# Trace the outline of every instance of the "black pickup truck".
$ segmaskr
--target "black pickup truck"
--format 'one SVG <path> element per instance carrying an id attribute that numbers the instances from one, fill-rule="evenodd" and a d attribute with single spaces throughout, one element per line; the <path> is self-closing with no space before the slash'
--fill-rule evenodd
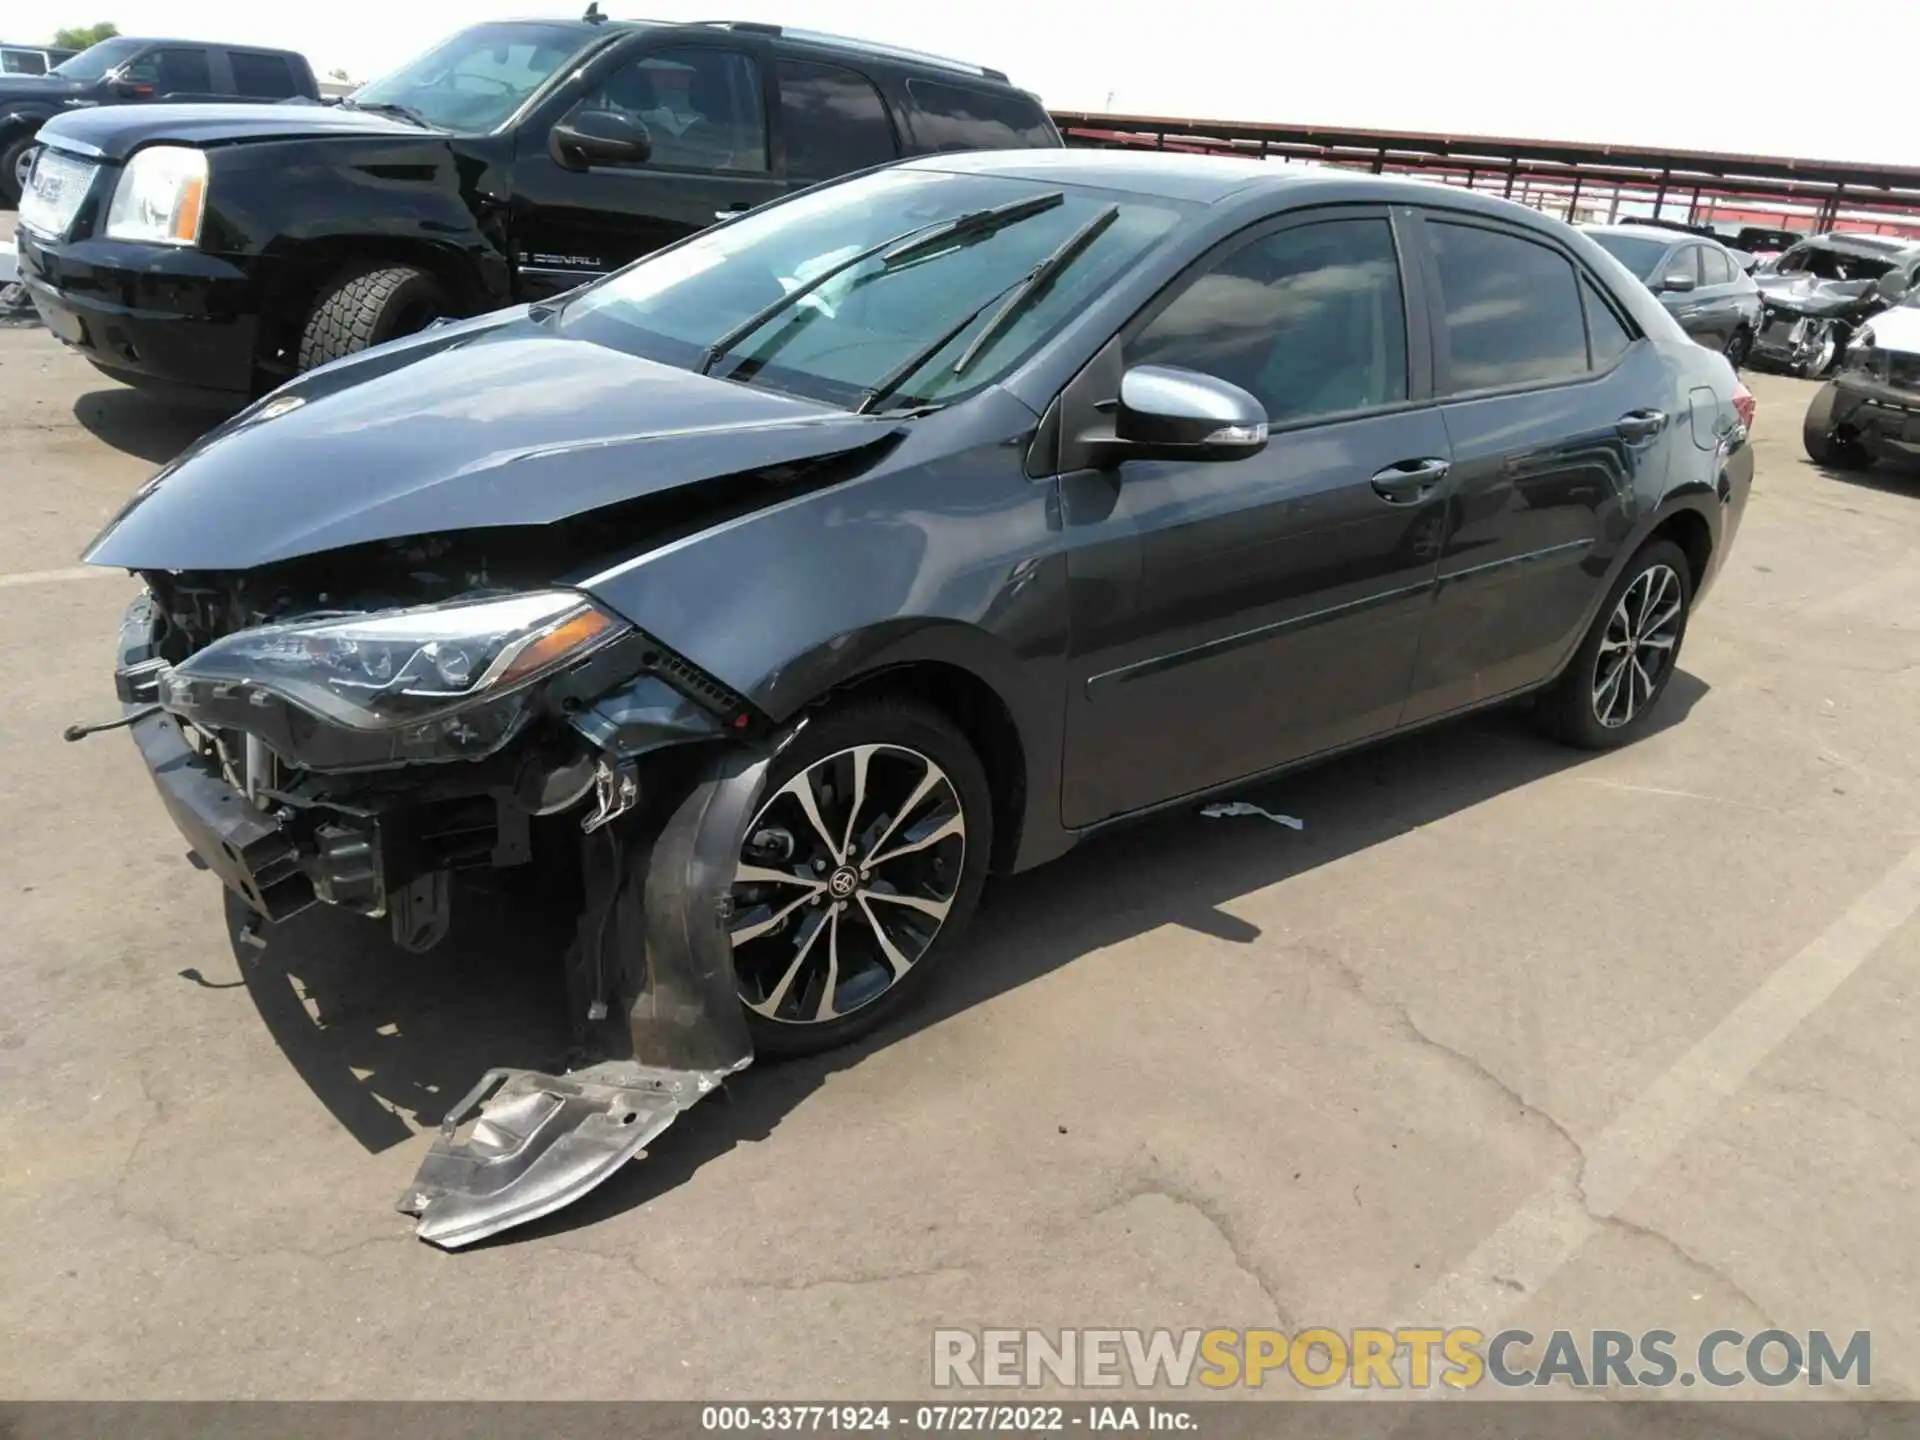
<path id="1" fill-rule="evenodd" d="M 64 60 L 45 75 L 0 74 L 0 202 L 11 206 L 20 200 L 37 143 L 37 133 L 46 122 L 67 112 L 148 101 L 274 101 L 301 98 L 318 101 L 319 93 L 311 67 L 303 56 L 288 51 L 177 40 L 118 36 L 100 42 Z"/>
<path id="2" fill-rule="evenodd" d="M 265 392 L 296 373 L 432 323 L 557 294 L 752 208 L 830 178 L 926 152 L 1061 146 L 1043 106 L 997 71 L 906 50 L 759 23 L 610 23 L 593 10 L 581 20 L 489 22 L 458 32 L 414 63 L 333 106 L 191 107 L 68 114 L 49 125 L 18 223 L 20 275 L 48 328 L 109 374 L 132 383 L 215 391 L 237 400 Z"/>

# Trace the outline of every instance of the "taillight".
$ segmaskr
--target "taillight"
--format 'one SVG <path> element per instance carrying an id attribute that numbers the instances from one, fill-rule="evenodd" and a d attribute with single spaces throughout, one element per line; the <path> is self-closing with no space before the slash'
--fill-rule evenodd
<path id="1" fill-rule="evenodd" d="M 1743 427 L 1750 431 L 1754 423 L 1756 411 L 1756 400 L 1754 395 L 1743 383 L 1736 379 L 1733 400 L 1733 404 Z"/>

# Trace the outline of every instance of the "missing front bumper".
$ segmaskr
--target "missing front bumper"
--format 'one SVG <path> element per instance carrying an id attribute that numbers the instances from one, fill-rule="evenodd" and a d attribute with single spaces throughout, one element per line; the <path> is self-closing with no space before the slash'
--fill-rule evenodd
<path id="1" fill-rule="evenodd" d="M 517 1070 L 492 1070 L 447 1118 L 398 1209 L 418 1217 L 417 1236 L 447 1249 L 459 1248 L 556 1211 L 603 1183 L 727 1077 L 750 1064 L 754 1054 L 736 989 L 727 917 L 737 845 L 764 787 L 767 755 L 743 750 L 722 752 L 650 841 L 634 836 L 631 861 L 617 838 L 608 842 L 609 864 L 589 880 L 590 906 L 605 906 L 603 927 L 590 911 L 586 932 L 607 931 L 622 974 L 620 993 L 631 1001 L 618 1040 L 625 1054 L 560 1076 Z M 573 957 L 597 973 L 602 954 Z M 479 1114 L 466 1138 L 455 1138 L 475 1109 Z M 576 999 L 599 993 L 574 985 Z"/>

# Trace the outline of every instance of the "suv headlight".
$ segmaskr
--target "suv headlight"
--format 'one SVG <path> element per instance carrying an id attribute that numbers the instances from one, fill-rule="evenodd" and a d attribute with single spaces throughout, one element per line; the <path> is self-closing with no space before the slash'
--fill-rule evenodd
<path id="1" fill-rule="evenodd" d="M 258 627 L 217 640 L 169 671 L 159 686 L 162 703 L 208 729 L 234 728 L 258 735 L 290 763 L 316 769 L 483 757 L 501 748 L 534 711 L 536 683 L 576 664 L 630 631 L 624 623 L 572 591 L 547 591 L 494 599 Z"/>
<path id="2" fill-rule="evenodd" d="M 108 239 L 192 247 L 199 241 L 207 194 L 207 161 L 205 151 L 188 147 L 157 145 L 139 151 L 130 159 L 122 173 L 109 206 L 105 233 Z"/>

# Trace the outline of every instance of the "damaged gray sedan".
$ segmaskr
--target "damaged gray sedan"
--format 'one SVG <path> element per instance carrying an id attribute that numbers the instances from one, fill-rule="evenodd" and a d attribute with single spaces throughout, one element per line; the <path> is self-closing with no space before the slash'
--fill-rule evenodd
<path id="1" fill-rule="evenodd" d="M 862 1036 L 909 1003 L 956 944 L 989 873 L 1038 865 L 1101 827 L 1447 715 L 1531 693 L 1556 733 L 1591 747 L 1628 742 L 1652 724 L 1692 611 L 1731 542 L 1751 477 L 1751 397 L 1606 255 L 1559 223 L 1485 197 L 1372 177 L 1199 158 L 1057 151 L 929 158 L 820 187 L 741 217 L 554 301 L 439 327 L 309 372 L 210 434 L 141 489 L 85 555 L 145 581 L 123 624 L 116 681 L 128 725 L 174 821 L 203 861 L 268 924 L 322 902 L 384 921 L 413 950 L 447 935 L 454 872 L 550 863 L 577 926 L 562 963 L 580 1064 L 564 1075 L 492 1071 L 451 1115 L 401 1203 L 431 1242 L 457 1247 L 556 1209 L 603 1180 L 753 1056 L 810 1053 Z"/>

